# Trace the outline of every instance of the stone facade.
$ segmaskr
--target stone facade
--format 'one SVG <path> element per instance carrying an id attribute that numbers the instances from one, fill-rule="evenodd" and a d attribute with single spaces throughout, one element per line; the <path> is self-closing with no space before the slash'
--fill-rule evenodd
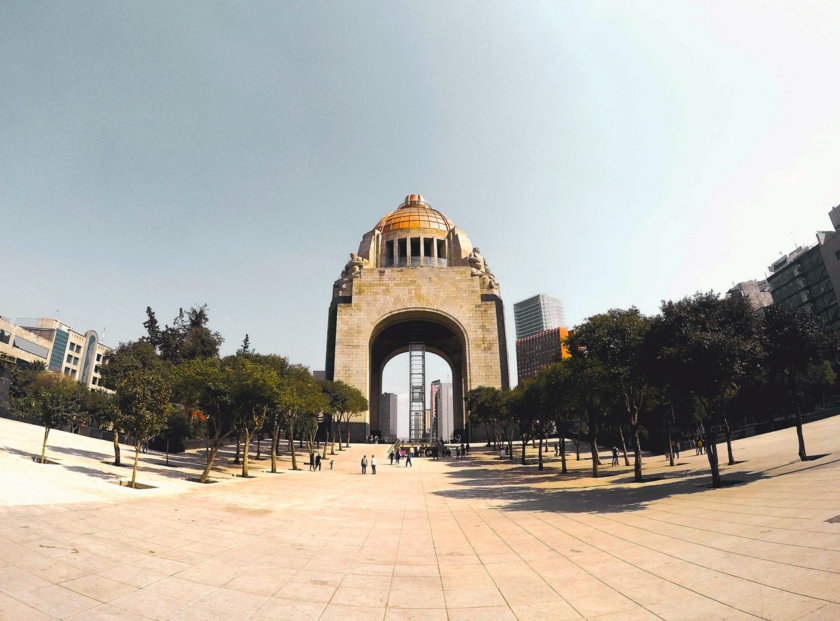
<path id="1" fill-rule="evenodd" d="M 468 429 L 463 403 L 464 392 L 481 385 L 507 388 L 509 384 L 504 316 L 498 283 L 468 238 L 440 213 L 433 210 L 419 196 L 409 196 L 401 208 L 385 217 L 375 229 L 364 236 L 357 259 L 352 257 L 334 288 L 329 315 L 326 376 L 356 386 L 370 401 L 370 410 L 359 417 L 351 431 L 354 440 L 367 437 L 371 430 L 380 429 L 379 410 L 382 371 L 390 358 L 407 351 L 409 341 L 423 341 L 428 351 L 440 355 L 452 368 L 455 429 Z M 389 229 L 389 224 L 408 207 L 414 211 L 427 209 L 444 224 L 436 228 L 427 224 Z M 412 248 L 421 248 L 420 256 L 416 258 Z M 407 256 L 399 254 L 403 245 Z"/>

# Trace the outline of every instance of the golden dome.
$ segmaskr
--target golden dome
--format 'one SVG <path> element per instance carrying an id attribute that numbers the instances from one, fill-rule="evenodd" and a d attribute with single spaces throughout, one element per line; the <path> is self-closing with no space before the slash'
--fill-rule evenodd
<path id="1" fill-rule="evenodd" d="M 379 221 L 375 228 L 382 233 L 394 230 L 416 228 L 434 229 L 448 231 L 454 227 L 452 221 L 442 213 L 430 207 L 419 193 L 407 196 L 403 204 L 396 210 L 388 214 Z"/>

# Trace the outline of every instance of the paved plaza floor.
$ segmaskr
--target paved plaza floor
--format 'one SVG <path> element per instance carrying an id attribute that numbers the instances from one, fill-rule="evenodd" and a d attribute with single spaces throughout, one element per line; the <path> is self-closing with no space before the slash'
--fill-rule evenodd
<path id="1" fill-rule="evenodd" d="M 735 442 L 736 466 L 721 466 L 728 487 L 709 490 L 706 457 L 685 451 L 673 469 L 659 456 L 645 460 L 646 483 L 633 484 L 632 467 L 605 467 L 603 479 L 588 478 L 589 461 L 571 459 L 571 474 L 563 476 L 553 455 L 541 474 L 534 465 L 510 464 L 476 448 L 466 461 L 414 459 L 412 468 L 389 466 L 384 445 L 356 445 L 325 462 L 322 472 L 290 471 L 288 457 L 281 459 L 282 473 L 267 474 L 268 460 L 254 461 L 251 479 L 237 478 L 224 455 L 212 486 L 187 481 L 200 471 L 200 454 L 178 455 L 167 468 L 162 454 L 143 455 L 138 481 L 155 487 L 136 491 L 109 482 L 130 476 L 130 469 L 110 466 L 112 446 L 104 441 L 52 431 L 48 453 L 55 465 L 34 464 L 30 455 L 40 453 L 41 428 L 0 418 L 0 619 L 166 619 L 341 620 L 668 619 L 840 619 L 840 416 L 806 425 L 807 448 L 817 459 L 798 461 L 793 428 Z M 359 458 L 374 451 L 378 459 L 378 474 L 360 475 Z M 123 459 L 130 464 L 133 451 L 125 449 Z"/>

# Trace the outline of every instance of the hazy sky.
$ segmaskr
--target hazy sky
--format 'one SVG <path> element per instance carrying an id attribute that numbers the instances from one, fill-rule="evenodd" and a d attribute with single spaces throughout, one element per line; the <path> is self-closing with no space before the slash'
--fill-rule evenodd
<path id="1" fill-rule="evenodd" d="M 542 291 L 563 299 L 570 326 L 608 308 L 634 306 L 654 314 L 661 301 L 761 276 L 780 252 L 814 240 L 815 230 L 831 228 L 826 212 L 840 201 L 840 44 L 840 3 L 834 2 L 462 2 L 45 2 L 0 0 L 0 219 L 2 223 L 0 314 L 11 317 L 56 316 L 80 330 L 97 329 L 109 345 L 141 337 L 147 304 L 167 323 L 181 306 L 208 303 L 212 326 L 226 338 L 223 354 L 234 351 L 247 331 L 257 351 L 279 353 L 319 370 L 324 366 L 327 313 L 333 282 L 364 234 L 409 193 L 420 192 L 478 244 L 501 283 L 511 344 L 511 375 L 515 377 L 512 303 Z"/>

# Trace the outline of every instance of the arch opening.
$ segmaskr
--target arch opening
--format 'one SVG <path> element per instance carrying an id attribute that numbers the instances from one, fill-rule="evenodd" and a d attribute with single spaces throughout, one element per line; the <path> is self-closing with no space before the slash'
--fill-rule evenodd
<path id="1" fill-rule="evenodd" d="M 428 355 L 433 354 L 449 367 L 451 375 L 451 429 L 447 426 L 442 431 L 440 439 L 448 441 L 454 436 L 467 437 L 469 428 L 465 416 L 463 398 L 468 378 L 467 342 L 465 333 L 457 323 L 444 315 L 431 311 L 412 310 L 398 313 L 383 319 L 373 330 L 370 339 L 370 375 L 369 380 L 370 410 L 370 424 L 372 432 L 381 435 L 384 427 L 382 413 L 383 373 L 387 364 L 401 354 L 408 353 L 411 343 L 422 343 Z M 424 391 L 432 379 L 442 379 L 429 377 L 424 380 Z M 425 438 L 431 441 L 431 434 Z"/>

